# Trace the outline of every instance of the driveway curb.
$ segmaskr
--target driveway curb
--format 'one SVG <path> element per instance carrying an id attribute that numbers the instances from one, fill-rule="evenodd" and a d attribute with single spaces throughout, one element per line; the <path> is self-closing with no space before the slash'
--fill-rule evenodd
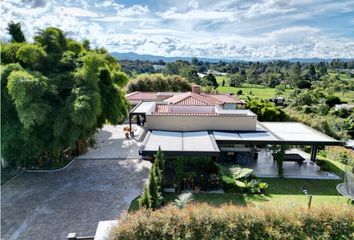
<path id="1" fill-rule="evenodd" d="M 24 172 L 37 173 L 45 173 L 56 172 L 61 171 L 69 167 L 73 161 L 77 159 L 75 158 L 72 159 L 72 160 L 63 167 L 57 169 L 49 170 L 24 170 Z"/>
<path id="2" fill-rule="evenodd" d="M 1 185 L 1 189 L 2 188 L 7 185 L 15 179 L 25 171 L 22 171 L 18 173 L 13 177 L 7 181 L 3 184 Z"/>

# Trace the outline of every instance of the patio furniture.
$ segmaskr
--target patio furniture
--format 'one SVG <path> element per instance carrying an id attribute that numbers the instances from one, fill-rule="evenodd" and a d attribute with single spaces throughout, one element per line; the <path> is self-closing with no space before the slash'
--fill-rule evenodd
<path id="1" fill-rule="evenodd" d="M 294 153 L 290 153 L 288 154 L 284 154 L 284 158 L 283 161 L 286 162 L 295 162 L 299 164 L 299 165 L 303 164 L 304 160 L 305 162 L 305 157 L 304 159 L 301 155 Z M 273 154 L 273 158 L 274 160 L 274 156 Z"/>
<path id="2" fill-rule="evenodd" d="M 344 197 L 348 198 L 348 204 L 350 201 L 354 201 L 354 178 L 353 167 L 349 166 L 346 166 L 345 169 L 344 183 L 338 184 L 336 187 L 336 188 L 338 192 L 338 197 L 340 193 Z"/>
<path id="3" fill-rule="evenodd" d="M 129 126 L 125 126 L 123 129 L 126 139 L 129 139 L 130 137 L 131 132 L 131 128 Z"/>

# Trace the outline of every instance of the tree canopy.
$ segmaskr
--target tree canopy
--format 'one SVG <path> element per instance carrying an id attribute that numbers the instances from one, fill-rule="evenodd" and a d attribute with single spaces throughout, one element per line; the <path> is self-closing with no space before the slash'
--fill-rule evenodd
<path id="1" fill-rule="evenodd" d="M 96 130 L 106 122 L 116 124 L 122 121 L 128 114 L 128 105 L 123 88 L 128 83 L 128 78 L 121 70 L 116 60 L 103 49 L 90 50 L 88 41 L 81 43 L 66 37 L 64 32 L 54 27 L 50 27 L 40 31 L 34 38 L 34 43 L 20 42 L 9 30 L 14 28 L 11 22 L 8 29 L 14 41 L 10 43 L 3 43 L 1 58 L 1 142 L 2 156 L 12 165 L 36 166 L 42 164 L 49 166 L 54 162 L 62 158 L 64 150 L 70 148 L 78 153 Z"/>
<path id="2" fill-rule="evenodd" d="M 8 25 L 7 29 L 12 38 L 12 42 L 19 42 L 17 43 L 25 42 L 26 40 L 24 35 L 22 31 L 20 23 L 16 23 L 12 21 L 8 24 Z"/>
<path id="3" fill-rule="evenodd" d="M 129 92 L 137 91 L 154 92 L 164 91 L 179 92 L 191 91 L 191 84 L 184 78 L 176 75 L 168 76 L 163 76 L 159 74 L 152 74 L 150 75 L 142 75 L 137 77 L 136 79 L 129 83 L 128 87 L 127 87 Z"/>

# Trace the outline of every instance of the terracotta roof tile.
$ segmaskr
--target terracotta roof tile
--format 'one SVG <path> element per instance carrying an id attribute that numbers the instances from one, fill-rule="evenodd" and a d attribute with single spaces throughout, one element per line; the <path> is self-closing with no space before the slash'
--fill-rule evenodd
<path id="1" fill-rule="evenodd" d="M 219 104 L 217 100 L 206 96 L 194 93 L 189 92 L 182 94 L 178 95 L 174 95 L 174 96 L 165 100 L 167 102 L 176 105 L 212 105 Z"/>
<path id="2" fill-rule="evenodd" d="M 215 99 L 222 103 L 237 103 L 235 104 L 240 103 L 238 104 L 243 103 L 244 103 L 244 102 L 230 95 L 224 94 L 204 94 L 207 96 Z"/>
<path id="3" fill-rule="evenodd" d="M 133 92 L 126 95 L 126 98 L 130 101 L 135 100 L 139 101 L 150 100 L 156 100 L 157 98 L 157 96 L 155 92 L 143 92 L 135 91 L 137 92 Z"/>
<path id="4" fill-rule="evenodd" d="M 244 102 L 230 95 L 224 94 L 206 94 L 204 93 L 200 94 L 189 92 L 184 93 L 166 92 L 143 92 L 138 91 L 127 94 L 126 97 L 131 103 L 135 104 L 141 101 L 155 101 L 158 99 L 160 99 L 171 104 L 178 105 L 196 105 L 194 106 L 203 105 L 214 105 L 226 103 L 234 103 L 239 104 Z"/>

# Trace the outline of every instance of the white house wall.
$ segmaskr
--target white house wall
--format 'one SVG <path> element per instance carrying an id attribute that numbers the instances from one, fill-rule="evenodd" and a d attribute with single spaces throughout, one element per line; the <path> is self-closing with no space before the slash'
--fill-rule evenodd
<path id="1" fill-rule="evenodd" d="M 196 115 L 191 116 L 185 115 L 146 115 L 146 125 L 147 129 L 155 129 L 169 131 L 195 131 L 208 130 L 245 131 L 256 131 L 257 117 L 253 116 L 222 116 L 218 115 L 214 116 Z"/>

